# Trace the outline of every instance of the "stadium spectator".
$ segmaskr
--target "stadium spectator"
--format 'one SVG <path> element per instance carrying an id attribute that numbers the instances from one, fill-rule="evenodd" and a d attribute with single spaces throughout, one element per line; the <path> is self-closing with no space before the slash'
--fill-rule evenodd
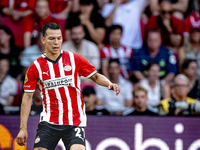
<path id="1" fill-rule="evenodd" d="M 102 106 L 97 106 L 96 104 L 97 102 L 96 93 L 93 87 L 85 87 L 82 92 L 84 102 L 85 102 L 86 109 L 84 110 L 86 110 L 86 114 L 89 115 L 95 115 L 100 116 L 105 115 L 109 115 L 109 112 Z"/>
<path id="2" fill-rule="evenodd" d="M 147 78 L 144 79 L 140 81 L 138 85 L 135 86 L 137 86 L 139 85 L 143 87 L 147 90 L 147 96 L 148 100 L 147 101 L 147 105 L 152 107 L 156 109 L 154 110 L 157 110 L 157 106 L 159 105 L 162 98 L 169 98 L 170 96 L 170 87 L 166 84 L 162 84 L 162 83 L 159 78 L 160 78 L 160 68 L 159 64 L 155 63 L 148 63 L 147 67 L 145 69 L 147 74 Z"/>
<path id="3" fill-rule="evenodd" d="M 187 96 L 190 90 L 189 85 L 190 85 L 190 81 L 189 80 L 185 75 L 180 74 L 176 76 L 174 80 L 174 84 L 172 90 L 172 97 L 167 99 L 162 100 L 159 106 L 159 114 L 162 115 L 176 116 L 185 115 L 191 115 L 194 111 L 198 111 L 199 109 L 199 102 L 196 106 L 197 100 L 195 99 L 193 99 Z"/>
<path id="4" fill-rule="evenodd" d="M 40 32 L 37 37 L 37 43 L 31 46 L 26 48 L 23 52 L 22 54 L 20 63 L 23 68 L 21 74 L 20 74 L 22 78 L 23 79 L 28 68 L 34 60 L 35 61 L 38 57 L 42 56 L 41 55 L 45 50 L 44 43 L 43 45 L 41 41 L 42 33 Z"/>
<path id="5" fill-rule="evenodd" d="M 177 47 L 181 46 L 182 42 L 182 36 L 184 29 L 184 25 L 183 21 L 180 20 L 171 15 L 173 11 L 173 9 L 172 5 L 169 1 L 165 0 L 160 2 L 160 15 L 158 16 L 152 16 L 149 20 L 147 27 L 148 31 L 154 29 L 159 29 L 161 32 L 162 37 L 163 45 L 171 47 Z"/>
<path id="6" fill-rule="evenodd" d="M 6 0 L 1 0 L 0 3 L 1 13 L 6 16 L 10 16 L 12 21 L 19 21 L 23 19 L 25 17 L 33 13 L 34 11 L 35 6 L 36 2 L 36 0 L 12 0 L 14 1 Z"/>
<path id="7" fill-rule="evenodd" d="M 159 31 L 157 30 L 152 30 L 148 32 L 147 42 L 147 46 L 145 46 L 142 48 L 138 50 L 135 50 L 134 54 L 131 61 L 131 70 L 132 70 L 131 74 L 134 76 L 136 80 L 140 80 L 145 79 L 145 68 L 148 64 L 149 62 L 153 62 L 159 64 L 160 68 L 160 78 L 164 80 L 167 84 L 168 83 L 173 80 L 174 77 L 176 72 L 177 72 L 177 68 L 176 59 L 172 52 L 165 47 L 161 45 L 161 35 Z"/>
<path id="8" fill-rule="evenodd" d="M 83 25 L 79 24 L 75 26 L 73 26 L 70 30 L 71 36 L 71 40 L 69 41 L 64 42 L 62 46 L 62 49 L 72 52 L 81 54 L 82 55 L 93 65 L 95 66 L 98 71 L 100 68 L 100 57 L 99 50 L 96 44 L 92 42 L 85 39 L 84 40 L 85 34 L 84 30 Z"/>
<path id="9" fill-rule="evenodd" d="M 7 106 L 12 106 L 13 100 L 14 102 L 14 97 L 17 93 L 17 83 L 15 79 L 8 75 L 7 74 L 9 70 L 9 60 L 5 58 L 1 58 L 0 61 L 0 104 L 4 106 L 4 107 Z"/>
<path id="10" fill-rule="evenodd" d="M 138 86 L 134 88 L 133 93 L 134 107 L 131 108 L 125 111 L 124 111 L 122 115 L 125 116 L 156 116 L 158 115 L 156 111 L 154 109 L 147 105 L 147 99 L 148 101 L 147 94 L 147 90 L 144 88 L 140 86 Z"/>
<path id="11" fill-rule="evenodd" d="M 4 26 L 0 26 L 0 56 L 3 57 L 9 58 L 10 66 L 9 74 L 13 77 L 15 78 L 20 73 L 21 69 L 21 67 L 19 63 L 19 57 L 20 53 L 22 50 L 21 48 L 16 46 L 14 36 L 12 32 L 8 27 Z"/>
<path id="12" fill-rule="evenodd" d="M 188 97 L 194 98 L 195 99 L 200 100 L 200 83 L 198 78 L 197 80 L 197 64 L 196 60 L 189 59 L 185 59 L 184 63 L 183 61 L 182 70 L 183 74 L 188 77 L 190 81 L 190 86 L 189 84 L 190 91 L 188 95 Z"/>
<path id="13" fill-rule="evenodd" d="M 200 10 L 200 0 L 198 0 L 198 11 L 196 11 L 192 13 L 188 16 L 185 18 L 185 23 L 184 38 L 185 38 L 184 41 L 186 43 L 190 42 L 189 41 L 189 37 L 191 29 L 196 28 L 200 29 L 200 18 L 199 20 L 200 12 L 199 14 Z"/>
<path id="14" fill-rule="evenodd" d="M 120 64 L 118 59 L 111 59 L 109 62 L 108 68 L 109 80 L 110 78 L 111 82 L 116 83 L 120 86 L 121 90 L 120 94 L 117 96 L 113 95 L 113 92 L 115 91 L 108 91 L 107 88 L 101 87 L 97 85 L 96 88 L 97 97 L 98 101 L 98 105 L 103 106 L 112 114 L 114 114 L 121 115 L 123 111 L 124 111 L 130 107 L 132 107 L 132 86 L 130 82 L 123 78 L 120 74 Z"/>
<path id="15" fill-rule="evenodd" d="M 39 89 L 37 88 L 34 93 L 33 97 L 33 101 L 31 107 L 30 115 L 39 115 L 42 111 L 43 107 L 42 102 L 43 104 L 43 99 L 41 97 Z"/>
<path id="16" fill-rule="evenodd" d="M 102 12 L 102 15 L 105 19 L 105 24 L 108 28 L 109 27 L 113 24 L 118 24 L 122 26 L 123 28 L 123 35 L 121 40 L 121 44 L 124 45 L 129 46 L 135 49 L 136 48 L 141 48 L 141 47 L 143 43 L 141 31 L 140 21 L 141 15 L 143 11 L 148 4 L 148 2 L 151 0 L 131 0 L 133 1 L 125 0 L 117 0 L 113 3 L 109 3 L 104 5 Z"/>
<path id="17" fill-rule="evenodd" d="M 185 48 L 186 56 L 187 59 L 196 59 L 198 64 L 198 69 L 197 73 L 199 77 L 200 75 L 200 28 L 193 28 L 192 30 L 191 28 L 190 37 L 190 41 L 189 43 L 185 43 L 185 47 L 183 48 Z"/>
<path id="18" fill-rule="evenodd" d="M 67 41 L 70 40 L 71 40 L 70 30 L 74 25 L 78 24 L 82 24 L 84 26 L 85 34 L 86 32 L 85 39 L 86 39 L 96 43 L 99 47 L 101 45 L 104 39 L 105 33 L 105 29 L 104 20 L 102 16 L 94 10 L 94 7 L 93 0 L 80 0 L 80 12 L 75 13 L 71 13 L 68 18 L 66 22 L 66 26 L 65 37 Z"/>
<path id="19" fill-rule="evenodd" d="M 109 34 L 110 44 L 106 46 L 105 46 L 100 50 L 101 64 L 102 73 L 107 77 L 108 77 L 108 69 L 107 71 L 108 63 L 109 59 L 114 59 L 118 58 L 120 62 L 121 72 L 122 76 L 126 78 L 127 80 L 129 77 L 129 66 L 130 60 L 132 57 L 133 53 L 133 49 L 130 47 L 121 45 L 120 42 L 120 40 L 122 36 L 123 31 L 121 26 L 119 25 L 113 25 L 110 27 Z"/>
<path id="20" fill-rule="evenodd" d="M 49 4 L 49 8 L 52 16 L 58 19 L 66 19 L 69 12 L 71 11 L 73 1 L 72 3 L 72 1 L 60 0 L 48 0 Z"/>
<path id="21" fill-rule="evenodd" d="M 104 5 L 110 2 L 110 0 L 96 0 L 98 9 L 98 12 L 101 13 Z"/>
<path id="22" fill-rule="evenodd" d="M 37 0 L 36 4 L 35 11 L 34 13 L 26 17 L 25 16 L 24 25 L 24 47 L 26 48 L 36 43 L 37 35 L 38 37 L 38 32 L 41 32 L 43 25 L 47 23 L 52 22 L 58 23 L 58 21 L 50 15 L 49 6 L 48 1 L 46 0 Z"/>

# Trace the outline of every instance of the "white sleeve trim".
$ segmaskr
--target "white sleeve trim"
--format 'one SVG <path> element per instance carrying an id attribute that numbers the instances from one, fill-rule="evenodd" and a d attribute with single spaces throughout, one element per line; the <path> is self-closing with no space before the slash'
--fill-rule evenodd
<path id="1" fill-rule="evenodd" d="M 28 93 L 32 93 L 36 91 L 34 90 L 23 90 Z"/>
<path id="2" fill-rule="evenodd" d="M 91 73 L 91 74 L 86 77 L 86 78 L 90 78 L 92 76 L 97 73 L 96 69 L 95 71 Z"/>

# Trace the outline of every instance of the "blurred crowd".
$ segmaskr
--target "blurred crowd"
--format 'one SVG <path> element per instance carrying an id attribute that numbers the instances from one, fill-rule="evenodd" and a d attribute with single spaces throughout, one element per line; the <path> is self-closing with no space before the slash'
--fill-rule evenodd
<path id="1" fill-rule="evenodd" d="M 31 63 L 45 52 L 45 48 L 40 39 L 42 35 L 42 29 L 43 25 L 50 22 L 54 22 L 60 25 L 62 29 L 63 39 L 62 49 L 81 54 L 90 61 L 89 62 L 95 66 L 98 72 L 103 74 L 113 82 L 118 84 L 121 89 L 121 93 L 116 97 L 114 91 L 108 91 L 106 87 L 102 87 L 97 85 L 85 78 L 81 79 L 81 88 L 86 106 L 86 113 L 90 115 L 121 115 L 125 116 L 135 115 L 156 116 L 160 115 L 177 116 L 195 116 L 200 114 L 200 0 L 1 0 L 0 3 L 0 108 L 0 114 L 19 114 L 23 90 L 23 84 L 26 72 Z M 33 99 L 30 115 L 38 115 L 42 111 L 43 105 L 43 101 L 40 95 L 40 91 L 36 89 Z"/>

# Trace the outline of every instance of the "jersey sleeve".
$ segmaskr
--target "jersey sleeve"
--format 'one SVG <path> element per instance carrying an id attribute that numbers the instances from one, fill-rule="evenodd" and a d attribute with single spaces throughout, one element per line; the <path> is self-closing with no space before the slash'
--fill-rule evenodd
<path id="1" fill-rule="evenodd" d="M 96 69 L 93 65 L 92 66 L 90 62 L 89 64 L 89 61 L 81 55 L 79 54 L 77 54 L 79 58 L 77 64 L 78 62 L 79 70 L 79 75 L 82 76 L 89 78 L 93 76 L 93 75 L 97 73 Z"/>
<path id="2" fill-rule="evenodd" d="M 25 76 L 24 85 L 24 91 L 27 92 L 33 92 L 35 91 L 38 79 L 38 74 L 39 74 L 35 65 L 34 66 L 34 61 L 30 66 Z"/>

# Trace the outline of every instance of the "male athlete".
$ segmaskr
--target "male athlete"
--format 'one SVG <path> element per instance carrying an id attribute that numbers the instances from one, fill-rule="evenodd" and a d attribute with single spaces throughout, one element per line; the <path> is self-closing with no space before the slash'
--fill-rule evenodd
<path id="1" fill-rule="evenodd" d="M 104 86 L 108 87 L 108 89 L 116 91 L 116 95 L 118 95 L 120 91 L 120 87 L 116 84 L 111 83 L 105 76 L 98 74 L 94 66 L 91 65 L 84 57 L 79 54 L 61 50 L 62 40 L 62 35 L 60 26 L 55 23 L 49 23 L 43 26 L 43 37 L 40 39 L 45 46 L 46 50 L 44 54 L 31 64 L 26 74 L 24 85 L 24 90 L 25 92 L 23 96 L 21 108 L 21 116 L 20 131 L 17 137 L 17 143 L 22 146 L 27 142 L 28 135 L 27 130 L 27 123 L 30 111 L 33 94 L 37 83 L 43 99 L 43 110 L 40 117 L 40 123 L 39 123 L 34 145 L 34 150 L 54 150 L 59 140 L 62 139 L 67 150 L 85 150 L 85 145 L 84 128 L 86 125 L 86 120 L 85 107 L 80 89 L 80 76 L 88 77 L 98 84 Z"/>

